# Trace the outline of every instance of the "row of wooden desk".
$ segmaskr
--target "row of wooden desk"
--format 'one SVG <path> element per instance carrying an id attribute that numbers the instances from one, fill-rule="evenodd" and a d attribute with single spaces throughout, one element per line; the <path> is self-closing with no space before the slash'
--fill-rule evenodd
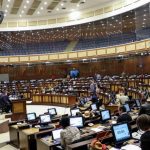
<path id="1" fill-rule="evenodd" d="M 9 125 L 10 135 L 10 143 L 14 145 L 16 147 L 21 149 L 19 150 L 53 150 L 53 147 L 57 145 L 56 144 L 52 142 L 51 137 L 51 131 L 55 129 L 51 129 L 43 131 L 39 131 L 39 129 L 34 127 L 30 127 L 30 125 L 25 123 L 21 123 L 23 124 L 11 124 Z M 92 136 L 92 139 L 96 137 L 96 135 L 100 132 L 95 132 L 94 130 L 91 130 L 91 128 L 95 128 L 102 125 L 96 123 L 94 126 L 90 127 L 86 127 L 83 129 L 87 131 L 84 136 Z M 82 145 L 84 145 L 91 141 L 92 140 L 87 140 L 85 141 L 69 145 L 68 148 L 69 150 L 73 150 Z M 56 126 L 58 125 L 58 122 L 57 122 L 53 124 Z M 138 128 L 134 124 L 132 128 Z M 102 126 L 104 126 L 103 124 Z M 99 131 L 101 132 L 103 131 Z"/>

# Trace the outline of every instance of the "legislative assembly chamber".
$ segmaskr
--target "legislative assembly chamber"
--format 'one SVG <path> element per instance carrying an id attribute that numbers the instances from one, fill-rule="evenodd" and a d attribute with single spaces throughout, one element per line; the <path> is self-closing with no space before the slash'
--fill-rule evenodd
<path id="1" fill-rule="evenodd" d="M 150 0 L 0 0 L 0 150 L 150 150 Z"/>

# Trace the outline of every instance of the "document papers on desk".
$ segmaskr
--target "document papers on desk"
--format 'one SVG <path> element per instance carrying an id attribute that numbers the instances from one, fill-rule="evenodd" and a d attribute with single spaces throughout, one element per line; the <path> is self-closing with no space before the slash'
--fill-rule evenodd
<path id="1" fill-rule="evenodd" d="M 124 146 L 120 149 L 123 150 L 141 150 L 141 148 L 139 146 L 131 144 Z"/>
<path id="2" fill-rule="evenodd" d="M 96 127 L 94 129 L 94 127 L 90 129 L 93 131 L 98 132 L 105 131 L 103 130 L 108 129 L 104 126 L 100 126 Z"/>
<path id="3" fill-rule="evenodd" d="M 131 144 L 124 146 L 120 149 L 116 148 L 112 148 L 109 150 L 141 150 L 141 148 L 135 145 Z"/>

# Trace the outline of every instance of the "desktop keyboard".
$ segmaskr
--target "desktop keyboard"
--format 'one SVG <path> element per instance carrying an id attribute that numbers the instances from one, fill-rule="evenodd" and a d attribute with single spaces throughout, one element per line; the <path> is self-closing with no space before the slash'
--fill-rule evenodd
<path id="1" fill-rule="evenodd" d="M 55 127 L 52 125 L 48 125 L 46 126 L 41 126 L 39 127 L 39 131 L 52 129 Z"/>

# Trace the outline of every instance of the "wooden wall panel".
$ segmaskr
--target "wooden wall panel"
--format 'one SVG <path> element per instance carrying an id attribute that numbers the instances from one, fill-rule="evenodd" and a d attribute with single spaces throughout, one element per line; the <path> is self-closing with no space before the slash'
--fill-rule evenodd
<path id="1" fill-rule="evenodd" d="M 98 49 L 97 51 L 97 55 L 102 55 L 106 54 L 106 49 Z"/>
<path id="2" fill-rule="evenodd" d="M 108 48 L 107 50 L 107 54 L 111 54 L 116 52 L 116 49 L 114 48 Z"/>
<path id="3" fill-rule="evenodd" d="M 135 44 L 128 44 L 130 45 L 126 45 L 126 51 L 129 51 L 137 49 L 135 48 Z"/>
<path id="4" fill-rule="evenodd" d="M 77 53 L 75 52 L 71 53 L 70 52 L 68 57 L 71 58 L 77 58 Z"/>
<path id="5" fill-rule="evenodd" d="M 0 73 L 8 73 L 10 77 L 10 80 L 23 80 L 28 79 L 57 78 L 62 78 L 66 77 L 69 72 L 72 68 L 78 68 L 80 72 L 80 76 L 92 76 L 96 73 L 99 73 L 103 75 L 119 75 L 123 72 L 130 75 L 131 74 L 140 74 L 145 73 L 150 74 L 150 65 L 149 67 L 150 61 L 150 56 L 140 56 L 142 57 L 136 56 L 138 57 L 129 58 L 124 60 L 118 59 L 110 59 L 102 60 L 98 62 L 83 63 L 67 64 L 50 65 L 44 64 L 35 65 L 27 66 L 29 65 L 15 66 L 11 65 L 7 66 L 0 66 Z"/>
<path id="6" fill-rule="evenodd" d="M 120 46 L 116 47 L 116 49 L 117 53 L 121 53 L 126 51 L 126 47 L 124 46 Z"/>
<path id="7" fill-rule="evenodd" d="M 137 50 L 144 49 L 146 45 L 145 46 L 145 42 L 138 42 L 140 43 L 136 43 L 136 48 Z"/>

